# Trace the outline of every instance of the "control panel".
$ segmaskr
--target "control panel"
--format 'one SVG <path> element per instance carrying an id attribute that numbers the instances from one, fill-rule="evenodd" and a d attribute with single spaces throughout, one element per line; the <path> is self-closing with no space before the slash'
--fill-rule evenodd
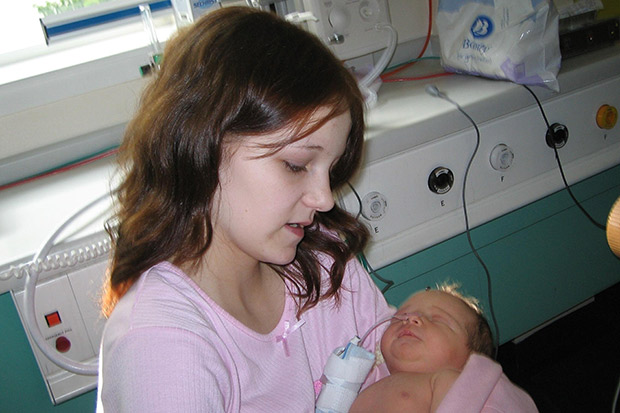
<path id="1" fill-rule="evenodd" d="M 344 60 L 357 57 L 380 50 L 386 47 L 388 42 L 388 34 L 384 31 L 375 29 L 376 24 L 390 22 L 387 0 L 303 0 L 304 9 L 317 19 L 308 21 L 308 29 L 325 42 L 340 59 Z"/>
<path id="2" fill-rule="evenodd" d="M 369 227 L 372 237 L 366 252 L 368 262 L 375 268 L 382 267 L 465 231 L 463 199 L 465 200 L 471 228 L 512 211 L 564 188 L 555 154 L 556 149 L 569 183 L 573 183 L 618 164 L 620 160 L 620 128 L 617 123 L 617 109 L 620 105 L 620 77 L 616 76 L 592 86 L 553 98 L 542 104 L 551 124 L 548 130 L 539 108 L 532 98 L 532 106 L 479 124 L 480 142 L 466 179 L 467 167 L 476 147 L 477 133 L 472 124 L 458 132 L 416 145 L 365 165 L 359 174 L 351 183 L 354 189 L 346 188 L 339 196 L 341 205 L 354 215 L 360 213 L 362 221 Z M 414 126 L 403 128 L 397 132 L 411 139 L 421 132 Z M 453 111 L 452 104 L 438 99 L 438 103 Z M 451 94 L 447 87 L 443 92 Z"/>
<path id="3" fill-rule="evenodd" d="M 36 285 L 35 300 L 35 316 L 40 330 L 47 344 L 61 354 L 73 360 L 89 364 L 97 364 L 99 348 L 105 322 L 99 311 L 99 306 L 102 284 L 107 263 L 103 257 L 99 262 L 70 272 L 66 272 L 40 282 Z M 25 328 L 38 365 L 53 403 L 57 404 L 96 387 L 98 377 L 73 374 L 61 368 L 43 355 L 30 336 L 29 329 Z M 12 294 L 21 319 L 24 320 L 24 290 Z"/>

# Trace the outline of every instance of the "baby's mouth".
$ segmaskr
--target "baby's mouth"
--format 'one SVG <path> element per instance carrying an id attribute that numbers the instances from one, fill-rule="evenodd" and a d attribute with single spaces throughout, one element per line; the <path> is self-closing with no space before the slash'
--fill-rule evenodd
<path id="1" fill-rule="evenodd" d="M 419 340 L 420 338 L 416 335 L 410 330 L 408 329 L 404 329 L 398 334 L 398 338 L 407 337 L 411 337 Z"/>

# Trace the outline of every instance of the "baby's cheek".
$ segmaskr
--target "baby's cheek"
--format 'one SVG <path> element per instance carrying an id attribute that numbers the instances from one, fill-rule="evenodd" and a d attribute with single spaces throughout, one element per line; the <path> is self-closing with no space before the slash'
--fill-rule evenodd
<path id="1" fill-rule="evenodd" d="M 382 349 L 381 354 L 386 366 L 390 372 L 393 372 L 394 360 L 394 358 L 392 352 L 389 347 L 390 346 L 383 346 Z"/>
<path id="2" fill-rule="evenodd" d="M 389 325 L 391 326 L 388 326 L 383 335 L 380 342 L 381 343 L 381 347 L 389 345 L 395 336 L 395 326 L 393 325 Z"/>

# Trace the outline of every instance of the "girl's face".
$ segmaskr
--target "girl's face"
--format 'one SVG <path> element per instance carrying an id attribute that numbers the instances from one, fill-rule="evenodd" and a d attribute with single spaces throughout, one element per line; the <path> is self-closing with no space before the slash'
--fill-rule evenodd
<path id="1" fill-rule="evenodd" d="M 219 257 L 237 264 L 256 261 L 280 265 L 291 263 L 296 255 L 297 246 L 304 236 L 304 228 L 312 223 L 316 212 L 329 211 L 334 205 L 329 176 L 330 170 L 345 151 L 347 139 L 351 126 L 351 114 L 347 111 L 325 123 L 322 127 L 306 137 L 288 145 L 274 154 L 262 158 L 270 149 L 260 146 L 280 142 L 285 136 L 280 132 L 245 138 L 222 164 L 220 171 L 220 187 L 216 193 L 212 218 L 214 238 L 210 250 L 216 254 L 215 259 Z M 317 116 L 325 115 L 327 110 L 319 110 Z"/>
<path id="2" fill-rule="evenodd" d="M 391 373 L 401 371 L 421 373 L 435 372 L 441 369 L 462 369 L 469 356 L 467 325 L 475 321 L 475 316 L 470 308 L 458 298 L 440 291 L 424 291 L 416 294 L 403 304 L 386 330 L 381 341 L 381 347 L 384 358 Z"/>

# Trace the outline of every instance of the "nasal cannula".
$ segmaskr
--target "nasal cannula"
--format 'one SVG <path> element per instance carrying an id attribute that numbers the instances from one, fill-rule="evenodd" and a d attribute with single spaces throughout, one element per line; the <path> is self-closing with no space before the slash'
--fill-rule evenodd
<path id="1" fill-rule="evenodd" d="M 357 345 L 361 345 L 372 331 L 382 324 L 391 321 L 392 319 L 396 319 L 402 321 L 408 320 L 409 314 L 395 314 L 391 316 L 376 323 L 369 328 L 361 338 L 356 336 L 351 342 Z M 344 352 L 346 353 L 346 347 Z"/>

